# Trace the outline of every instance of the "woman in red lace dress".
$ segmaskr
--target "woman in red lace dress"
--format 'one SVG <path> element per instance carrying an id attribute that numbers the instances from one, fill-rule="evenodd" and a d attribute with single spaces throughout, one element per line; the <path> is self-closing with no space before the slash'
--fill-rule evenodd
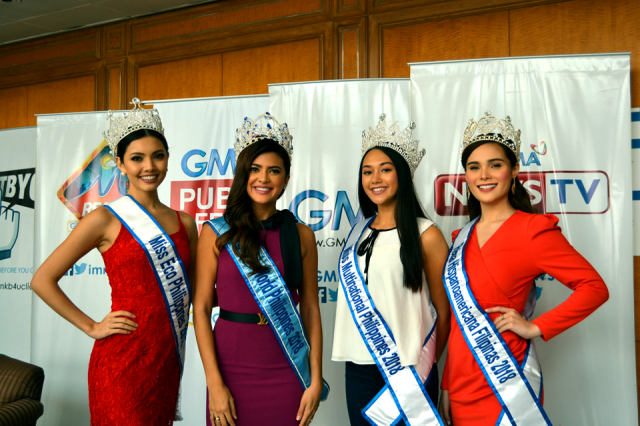
<path id="1" fill-rule="evenodd" d="M 180 360 L 171 323 L 160 286 L 145 252 L 133 235 L 109 209 L 100 207 L 83 218 L 69 236 L 38 269 L 32 280 L 32 288 L 52 309 L 95 340 L 89 367 L 89 399 L 92 425 L 144 426 L 171 425 L 175 415 L 181 372 Z M 152 217 L 171 240 L 189 275 L 193 266 L 197 239 L 197 230 L 194 220 L 186 213 L 174 211 L 159 201 L 157 189 L 166 176 L 168 160 L 168 148 L 157 111 L 133 109 L 140 115 L 148 114 L 145 128 L 126 134 L 110 143 L 116 154 L 116 161 L 123 176 L 127 175 L 129 182 L 128 194 Z M 76 307 L 59 287 L 58 282 L 65 272 L 94 247 L 102 253 L 112 292 L 112 311 L 101 321 L 95 321 Z"/>

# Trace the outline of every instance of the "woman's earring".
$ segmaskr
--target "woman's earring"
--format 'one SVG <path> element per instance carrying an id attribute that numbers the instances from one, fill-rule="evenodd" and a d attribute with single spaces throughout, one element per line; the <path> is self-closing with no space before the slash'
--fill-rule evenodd
<path id="1" fill-rule="evenodd" d="M 513 194 L 514 196 L 516 192 L 516 190 L 515 183 L 516 179 L 515 177 L 513 180 L 513 181 L 512 185 L 511 190 Z"/>
<path id="2" fill-rule="evenodd" d="M 469 200 L 471 195 L 468 185 L 467 187 L 467 199 Z"/>
<path id="3" fill-rule="evenodd" d="M 126 173 L 125 172 L 121 172 L 121 176 L 124 177 L 126 176 Z"/>

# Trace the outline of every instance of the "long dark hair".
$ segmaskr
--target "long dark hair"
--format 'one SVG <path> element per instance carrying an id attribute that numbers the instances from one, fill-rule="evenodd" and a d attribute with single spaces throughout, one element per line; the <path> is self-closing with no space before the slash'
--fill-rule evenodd
<path id="1" fill-rule="evenodd" d="M 392 149 L 384 147 L 373 147 L 367 153 L 374 149 L 378 149 L 390 158 L 395 167 L 398 179 L 398 189 L 396 197 L 396 205 L 394 213 L 397 229 L 400 241 L 400 257 L 404 272 L 404 287 L 410 289 L 414 292 L 419 292 L 422 288 L 423 261 L 417 217 L 426 218 L 415 191 L 408 163 L 402 156 Z M 363 187 L 362 180 L 363 163 L 366 152 L 360 163 L 358 189 L 358 196 L 360 207 L 365 218 L 369 218 L 375 215 L 378 210 L 377 205 L 370 200 Z"/>
<path id="2" fill-rule="evenodd" d="M 152 136 L 160 140 L 164 147 L 167 152 L 169 151 L 167 142 L 165 137 L 160 133 L 156 131 L 148 129 L 140 129 L 129 134 L 122 139 L 120 141 L 117 146 L 116 153 L 116 157 L 119 157 L 122 162 L 124 162 L 124 156 L 129 145 L 134 141 L 142 138 L 148 136 Z"/>
<path id="3" fill-rule="evenodd" d="M 259 262 L 259 254 L 261 243 L 259 236 L 259 232 L 262 228 L 260 223 L 255 216 L 252 207 L 252 200 L 246 189 L 252 164 L 256 157 L 264 153 L 273 152 L 283 159 L 285 176 L 290 176 L 290 159 L 285 149 L 272 139 L 264 139 L 254 143 L 242 151 L 238 158 L 234 178 L 227 201 L 227 205 L 224 216 L 229 226 L 229 230 L 220 236 L 217 241 L 217 246 L 219 250 L 230 242 L 235 254 L 252 269 L 253 273 L 258 273 L 268 270 Z"/>
<path id="4" fill-rule="evenodd" d="M 510 204 L 514 209 L 529 213 L 536 213 L 536 209 L 532 206 L 529 194 L 516 175 L 515 182 L 515 195 L 509 187 L 508 196 L 508 200 Z M 518 160 L 513 152 L 506 146 L 500 143 L 488 141 L 473 143 L 462 153 L 462 162 L 465 172 L 468 159 L 472 152 L 480 146 L 486 143 L 495 143 L 501 147 L 509 161 L 512 168 L 516 166 Z M 481 215 L 481 208 L 480 203 L 473 195 L 469 190 L 467 207 L 470 221 Z"/>

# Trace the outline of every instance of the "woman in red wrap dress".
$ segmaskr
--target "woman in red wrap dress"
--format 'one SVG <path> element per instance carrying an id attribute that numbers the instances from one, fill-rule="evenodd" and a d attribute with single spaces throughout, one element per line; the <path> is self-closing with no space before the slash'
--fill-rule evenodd
<path id="1" fill-rule="evenodd" d="M 175 416 L 180 380 L 180 363 L 170 320 L 161 290 L 150 263 L 142 247 L 127 229 L 108 209 L 101 207 L 83 217 L 69 236 L 38 269 L 32 280 L 32 289 L 56 312 L 95 340 L 89 366 L 89 400 L 92 426 L 163 426 L 172 424 Z M 171 239 L 187 271 L 191 272 L 197 244 L 197 230 L 194 219 L 186 213 L 175 211 L 160 202 L 157 189 L 167 175 L 168 147 L 157 110 L 141 110 L 138 99 L 134 99 L 135 107 L 125 124 L 134 120 L 136 127 L 121 126 L 120 138 L 110 142 L 122 177 L 127 176 L 129 184 L 128 194 L 144 208 Z M 102 321 L 96 322 L 75 306 L 59 287 L 58 281 L 82 257 L 96 247 L 102 254 L 112 291 L 112 310 Z"/>
<path id="2" fill-rule="evenodd" d="M 571 245 L 562 234 L 557 217 L 550 214 L 536 215 L 527 192 L 518 179 L 520 131 L 514 132 L 509 118 L 498 121 L 489 112 L 478 122 L 477 129 L 468 126 L 463 144 L 462 162 L 468 187 L 468 204 L 470 220 L 480 217 L 468 238 L 464 260 L 470 288 L 480 307 L 487 312 L 519 364 L 524 360 L 529 338 L 541 337 L 545 342 L 584 319 L 608 299 L 608 290 L 599 274 Z M 468 346 L 456 318 L 453 314 L 448 352 L 442 383 L 441 411 L 446 424 L 458 426 L 478 426 L 495 425 L 503 409 Z M 535 278 L 544 273 L 549 274 L 574 291 L 567 300 L 532 321 L 528 321 L 522 316 Z M 452 233 L 454 241 L 459 231 Z M 472 138 L 475 129 L 479 135 Z"/>

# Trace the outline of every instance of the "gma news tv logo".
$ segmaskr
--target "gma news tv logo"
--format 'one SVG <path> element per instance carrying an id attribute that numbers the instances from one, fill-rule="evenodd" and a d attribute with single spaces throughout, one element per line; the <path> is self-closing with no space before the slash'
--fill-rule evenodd
<path id="1" fill-rule="evenodd" d="M 602 214 L 608 211 L 610 204 L 609 176 L 603 171 L 544 171 L 540 172 L 521 172 L 517 177 L 530 194 L 533 207 L 540 213 L 565 214 Z M 435 194 L 434 201 L 436 213 L 441 216 L 463 216 L 468 214 L 467 207 L 467 185 L 464 174 L 445 174 L 438 176 L 435 180 Z"/>

